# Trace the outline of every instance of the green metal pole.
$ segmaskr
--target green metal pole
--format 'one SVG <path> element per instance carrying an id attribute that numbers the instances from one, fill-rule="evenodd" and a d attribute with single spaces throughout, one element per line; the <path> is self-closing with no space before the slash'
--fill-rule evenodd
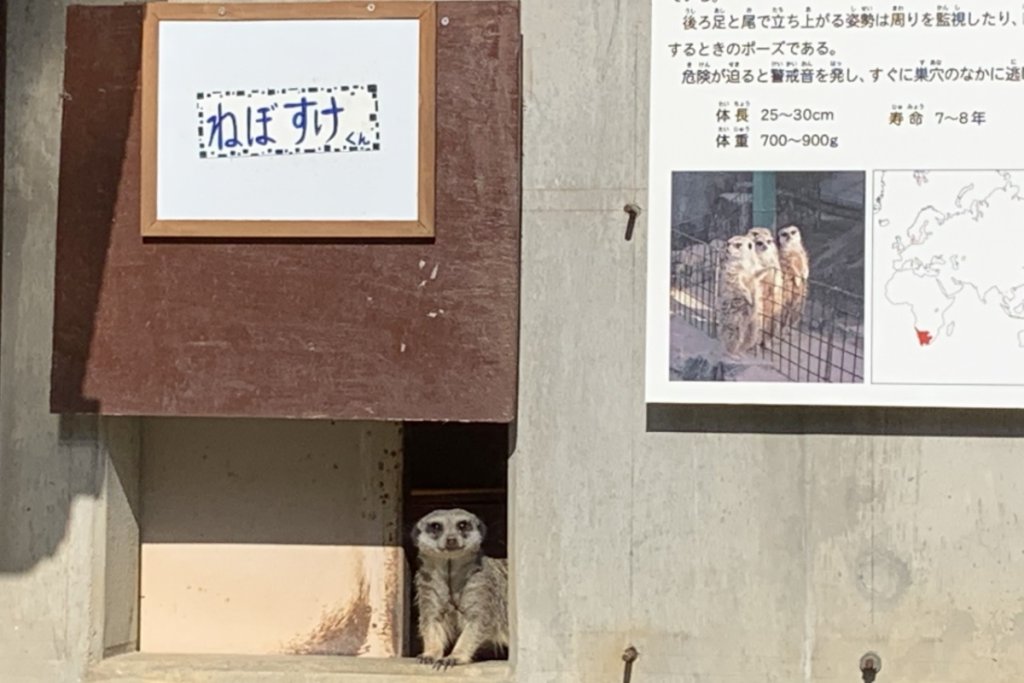
<path id="1" fill-rule="evenodd" d="M 752 201 L 753 227 L 764 227 L 774 231 L 776 227 L 776 193 L 775 172 L 753 172 L 753 194 Z"/>

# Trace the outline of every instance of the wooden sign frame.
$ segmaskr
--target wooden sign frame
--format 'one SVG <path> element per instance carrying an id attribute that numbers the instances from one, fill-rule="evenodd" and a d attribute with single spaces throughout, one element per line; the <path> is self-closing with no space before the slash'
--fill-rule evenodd
<path id="1" fill-rule="evenodd" d="M 141 233 L 143 237 L 323 238 L 372 238 L 433 237 L 435 227 L 436 109 L 436 49 L 437 9 L 434 1 L 389 1 L 382 2 L 230 3 L 203 4 L 154 2 L 146 4 L 142 38 L 141 159 Z M 157 135 L 159 52 L 159 23 L 165 21 L 329 20 L 333 19 L 385 20 L 390 19 L 416 19 L 420 22 L 419 38 L 418 199 L 418 221 L 365 220 L 157 220 Z"/>

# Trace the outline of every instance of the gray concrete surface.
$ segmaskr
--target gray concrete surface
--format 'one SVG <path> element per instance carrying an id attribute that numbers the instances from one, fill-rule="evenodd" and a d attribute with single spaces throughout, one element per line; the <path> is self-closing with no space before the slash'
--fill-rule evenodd
<path id="1" fill-rule="evenodd" d="M 526 0 L 523 7 L 525 101 L 521 407 L 517 452 L 512 461 L 513 665 L 515 680 L 527 683 L 621 680 L 623 648 L 633 643 L 641 653 L 632 673 L 635 683 L 850 682 L 860 680 L 856 662 L 866 649 L 879 651 L 885 663 L 878 683 L 1008 683 L 1024 680 L 1024 529 L 1024 452 L 1019 415 L 919 411 L 645 407 L 642 400 L 646 223 L 642 215 L 632 242 L 624 241 L 625 202 L 645 204 L 649 3 L 636 0 Z M 131 591 L 132 487 L 117 490 L 119 453 L 131 461 L 133 421 L 58 419 L 47 414 L 55 205 L 64 3 L 17 0 L 10 6 L 0 409 L 0 677 L 4 683 L 76 682 L 105 649 L 131 647 L 133 611 L 117 607 Z M 167 661 L 135 657 L 105 662 L 98 671 L 132 663 L 172 680 Z"/>
<path id="2" fill-rule="evenodd" d="M 7 79 L 2 314 L 0 353 L 0 678 L 4 683 L 77 681 L 87 662 L 99 659 L 106 648 L 132 647 L 134 608 L 105 610 L 106 601 L 120 602 L 134 594 L 137 533 L 133 536 L 132 489 L 119 489 L 119 477 L 134 462 L 133 421 L 56 417 L 48 412 L 57 180 L 63 63 L 64 3 L 16 1 L 9 3 Z"/>
<path id="3" fill-rule="evenodd" d="M 572 682 L 621 676 L 621 651 L 632 642 L 640 652 L 632 680 L 647 683 L 723 683 L 727 681 L 846 682 L 859 681 L 858 658 L 871 648 L 883 658 L 881 683 L 1024 681 L 1024 497 L 1024 455 L 1019 414 L 920 411 L 643 407 L 646 225 L 642 214 L 632 242 L 624 241 L 627 201 L 645 206 L 650 3 L 621 0 L 525 1 L 522 13 L 525 48 L 524 212 L 520 422 L 513 471 L 517 681 Z"/>
<path id="4" fill-rule="evenodd" d="M 454 683 L 458 681 L 485 683 L 507 683 L 511 681 L 508 665 L 502 662 L 483 662 L 475 666 L 436 671 L 411 659 L 388 659 L 311 656 L 238 656 L 194 655 L 150 655 L 138 653 L 106 660 L 90 672 L 85 683 L 268 683 L 362 683 L 368 681 L 375 683 L 411 683 L 428 679 L 433 683 Z"/>

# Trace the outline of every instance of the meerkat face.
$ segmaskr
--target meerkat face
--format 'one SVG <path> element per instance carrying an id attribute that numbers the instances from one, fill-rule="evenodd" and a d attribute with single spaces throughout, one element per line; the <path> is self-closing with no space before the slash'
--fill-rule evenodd
<path id="1" fill-rule="evenodd" d="M 733 261 L 748 260 L 752 258 L 754 254 L 754 242 L 750 237 L 743 235 L 731 237 L 727 242 L 725 249 L 726 256 L 728 260 Z"/>
<path id="2" fill-rule="evenodd" d="M 788 226 L 779 230 L 779 244 L 782 249 L 785 249 L 791 246 L 796 245 L 801 243 L 801 234 L 799 229 L 795 226 Z"/>
<path id="3" fill-rule="evenodd" d="M 754 248 L 759 258 L 769 257 L 776 249 L 775 242 L 770 230 L 763 228 L 753 228 L 747 233 L 754 243 Z"/>
<path id="4" fill-rule="evenodd" d="M 474 554 L 480 551 L 486 532 L 486 527 L 480 519 L 468 511 L 460 509 L 436 510 L 426 515 L 415 524 L 412 534 L 414 543 L 421 554 L 443 557 L 455 557 L 468 554 Z"/>

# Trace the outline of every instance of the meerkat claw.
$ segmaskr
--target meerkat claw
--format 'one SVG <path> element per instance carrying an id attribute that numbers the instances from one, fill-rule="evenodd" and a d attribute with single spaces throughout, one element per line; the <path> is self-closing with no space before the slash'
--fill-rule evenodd
<path id="1" fill-rule="evenodd" d="M 434 663 L 434 668 L 440 670 L 446 670 L 451 667 L 458 665 L 460 662 L 457 658 L 449 656 L 438 660 Z"/>

